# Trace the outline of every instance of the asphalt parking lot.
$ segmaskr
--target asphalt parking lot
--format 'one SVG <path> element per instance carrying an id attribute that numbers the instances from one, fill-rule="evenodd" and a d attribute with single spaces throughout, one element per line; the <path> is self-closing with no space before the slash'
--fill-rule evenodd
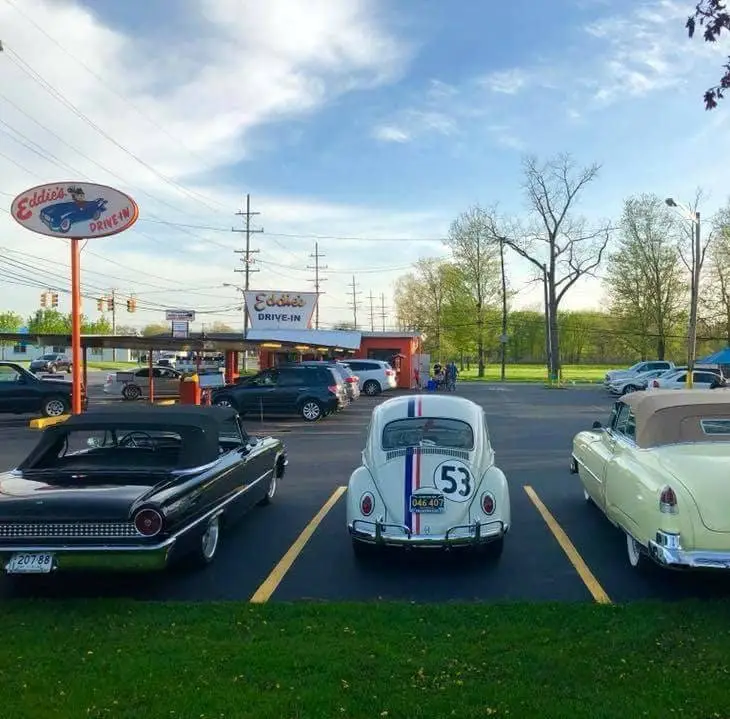
<path id="1" fill-rule="evenodd" d="M 627 563 L 624 537 L 594 507 L 584 502 L 579 479 L 568 472 L 572 435 L 608 415 L 612 400 L 599 386 L 551 390 L 538 385 L 464 383 L 457 392 L 485 406 L 498 462 L 510 481 L 513 523 L 501 560 L 496 566 L 475 558 L 443 553 L 386 553 L 374 562 L 358 563 L 353 555 L 346 527 L 343 487 L 359 462 L 369 415 L 381 398 L 362 398 L 343 413 L 309 426 L 297 418 L 271 422 L 246 422 L 251 434 L 275 434 L 286 441 L 291 462 L 272 506 L 256 509 L 224 537 L 215 563 L 203 572 L 73 577 L 58 575 L 18 586 L 0 577 L 0 598 L 18 597 L 122 596 L 148 599 L 289 601 L 294 600 L 364 600 L 393 599 L 419 601 L 478 600 L 628 601 L 646 599 L 720 598 L 729 595 L 730 579 L 725 575 L 652 571 L 646 576 L 638 574 Z M 26 454 L 38 436 L 23 421 L 0 417 L 0 469 L 10 468 Z M 331 506 L 317 525 L 315 518 L 325 505 Z"/>

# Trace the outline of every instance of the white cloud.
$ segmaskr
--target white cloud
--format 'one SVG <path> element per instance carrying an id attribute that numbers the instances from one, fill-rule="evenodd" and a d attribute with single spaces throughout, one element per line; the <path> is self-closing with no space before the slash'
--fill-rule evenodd
<path id="1" fill-rule="evenodd" d="M 377 139 L 386 142 L 390 142 L 405 143 L 412 139 L 410 134 L 401 128 L 394 125 L 382 125 L 375 128 L 372 135 Z"/>
<path id="2" fill-rule="evenodd" d="M 235 306 L 235 294 L 220 285 L 241 279 L 231 272 L 242 236 L 194 228 L 172 228 L 145 220 L 161 218 L 194 225 L 228 227 L 241 220 L 232 215 L 240 203 L 240 188 L 201 180 L 252 155 L 251 132 L 272 122 L 313 113 L 340 94 L 397 80 L 409 56 L 409 48 L 385 29 L 366 0 L 315 0 L 303 6 L 299 0 L 275 0 L 253 5 L 230 0 L 191 0 L 183 6 L 197 28 L 196 35 L 167 39 L 164 50 L 127 32 L 104 25 L 103 17 L 70 0 L 17 0 L 0 4 L 0 24 L 6 49 L 0 60 L 0 119 L 0 193 L 6 207 L 12 196 L 35 183 L 71 176 L 114 185 L 131 193 L 140 203 L 142 220 L 125 235 L 89 243 L 84 259 L 84 278 L 92 294 L 112 286 L 155 299 L 155 304 L 197 304 L 210 308 Z M 434 217 L 392 216 L 379 228 L 371 220 L 382 214 L 375 208 L 354 208 L 298 198 L 260 197 L 250 188 L 265 227 L 293 235 L 329 231 L 345 235 L 414 236 L 434 229 Z M 68 249 L 63 241 L 32 236 L 0 212 L 3 247 L 44 258 L 38 282 L 65 282 Z M 258 257 L 294 263 L 300 275 L 260 264 L 255 282 L 283 285 L 289 280 L 309 286 L 310 271 L 302 275 L 315 239 L 288 239 L 255 235 L 255 246 L 267 248 Z M 38 289 L 4 284 L 0 304 L 27 313 L 37 306 Z M 389 252 L 375 253 L 369 267 L 408 262 L 414 250 L 384 245 Z M 334 265 L 353 266 L 352 243 L 321 242 Z M 104 137 L 31 79 L 33 71 L 106 133 Z M 105 80 L 101 82 L 42 33 L 42 29 Z M 333 297 L 345 289 L 345 282 L 333 277 L 326 288 Z M 160 313 L 151 310 L 129 318 L 141 323 L 158 319 Z M 377 287 L 388 288 L 388 275 L 373 275 Z M 205 286 L 196 296 L 185 288 Z M 42 27 L 34 27 L 18 9 Z M 9 283 L 7 265 L 0 265 Z"/>
<path id="3" fill-rule="evenodd" d="M 525 70 L 520 68 L 510 68 L 512 69 L 494 72 L 481 79 L 480 83 L 493 92 L 504 94 L 516 94 L 527 86 L 530 78 Z"/>

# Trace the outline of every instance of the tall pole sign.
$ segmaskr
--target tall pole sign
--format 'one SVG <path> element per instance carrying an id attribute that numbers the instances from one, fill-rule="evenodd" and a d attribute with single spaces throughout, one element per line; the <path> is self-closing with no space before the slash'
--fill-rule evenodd
<path id="1" fill-rule="evenodd" d="M 18 223 L 29 230 L 43 235 L 71 240 L 72 356 L 72 414 L 80 414 L 82 410 L 81 395 L 81 376 L 82 370 L 81 335 L 80 246 L 81 240 L 111 236 L 130 228 L 138 220 L 139 208 L 131 197 L 111 187 L 91 183 L 63 181 L 34 187 L 17 196 L 11 204 L 11 214 Z"/>

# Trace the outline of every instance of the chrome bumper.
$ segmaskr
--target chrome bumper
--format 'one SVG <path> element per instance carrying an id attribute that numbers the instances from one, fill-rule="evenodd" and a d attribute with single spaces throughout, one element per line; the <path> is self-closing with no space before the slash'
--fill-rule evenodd
<path id="1" fill-rule="evenodd" d="M 474 546 L 488 543 L 503 538 L 509 529 L 501 520 L 465 525 L 455 525 L 447 529 L 444 535 L 416 535 L 405 525 L 356 519 L 348 527 L 350 534 L 353 539 L 364 543 L 385 546 L 395 546 L 408 547 L 412 546 L 425 547 L 448 548 L 455 546 Z M 399 530 L 403 534 L 395 534 L 385 533 L 389 530 Z M 470 532 L 465 536 L 456 534 L 459 530 Z"/>
<path id="2" fill-rule="evenodd" d="M 660 565 L 668 568 L 683 569 L 711 569 L 730 570 L 730 551 L 706 551 L 700 550 L 688 551 L 682 549 L 678 535 L 658 532 L 655 540 L 649 540 L 648 547 L 650 557 Z"/>

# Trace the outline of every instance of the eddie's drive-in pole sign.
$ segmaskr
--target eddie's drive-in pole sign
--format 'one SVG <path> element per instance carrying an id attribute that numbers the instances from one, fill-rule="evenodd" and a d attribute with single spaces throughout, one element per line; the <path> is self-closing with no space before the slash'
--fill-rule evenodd
<path id="1" fill-rule="evenodd" d="M 70 238 L 71 242 L 72 352 L 72 414 L 80 414 L 82 410 L 81 393 L 81 339 L 80 240 L 104 237 L 119 233 L 131 227 L 139 217 L 139 208 L 132 198 L 111 187 L 89 183 L 64 181 L 31 188 L 17 196 L 11 206 L 11 213 L 15 220 L 28 230 L 52 237 Z"/>

